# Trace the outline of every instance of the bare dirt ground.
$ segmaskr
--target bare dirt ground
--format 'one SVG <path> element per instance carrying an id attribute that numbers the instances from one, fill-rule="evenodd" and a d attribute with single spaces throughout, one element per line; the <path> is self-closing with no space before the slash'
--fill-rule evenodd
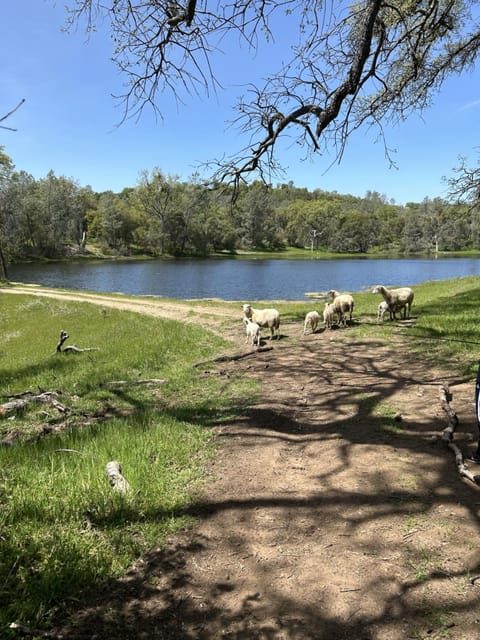
<path id="1" fill-rule="evenodd" d="M 437 437 L 448 424 L 439 402 L 440 383 L 448 382 L 453 395 L 452 406 L 461 421 L 455 440 L 466 454 L 475 445 L 474 381 L 463 381 L 410 353 L 400 333 L 393 343 L 353 338 L 349 329 L 327 331 L 305 336 L 299 324 L 282 324 L 282 339 L 263 342 L 274 348 L 239 360 L 208 365 L 209 375 L 250 376 L 262 382 L 261 398 L 234 422 L 215 427 L 220 451 L 191 513 L 197 517 L 197 526 L 171 538 L 165 548 L 154 549 L 123 577 L 100 594 L 92 594 L 91 603 L 53 631 L 70 640 L 105 639 L 205 640 L 223 638 L 238 640 L 399 640 L 437 638 L 480 639 L 480 487 L 459 477 L 452 454 Z M 240 316 L 225 319 L 225 310 L 197 306 L 188 319 L 206 315 L 232 339 L 232 353 L 246 350 Z M 171 318 L 175 306 L 158 301 L 118 302 L 107 296 L 80 294 L 71 297 Z"/>

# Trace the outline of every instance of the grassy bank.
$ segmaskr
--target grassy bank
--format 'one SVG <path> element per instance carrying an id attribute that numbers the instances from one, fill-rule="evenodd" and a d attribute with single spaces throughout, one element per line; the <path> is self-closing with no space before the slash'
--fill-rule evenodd
<path id="1" fill-rule="evenodd" d="M 22 410 L 0 416 L 1 438 L 12 446 L 0 446 L 0 636 L 5 637 L 10 621 L 43 628 L 55 614 L 76 605 L 83 595 L 122 575 L 128 566 L 146 550 L 165 541 L 165 537 L 188 522 L 185 512 L 205 474 L 206 461 L 215 453 L 210 427 L 237 415 L 256 392 L 247 381 L 219 376 L 205 376 L 191 364 L 214 357 L 226 347 L 225 341 L 199 327 L 91 305 L 25 295 L 2 295 L 0 322 L 0 404 L 29 392 L 51 391 L 64 411 L 49 403 L 30 403 Z M 439 282 L 429 282 L 415 286 L 414 323 L 405 324 L 376 321 L 376 308 L 382 297 L 367 292 L 356 295 L 355 322 L 346 330 L 334 330 L 324 337 L 334 341 L 363 337 L 385 339 L 403 336 L 406 347 L 469 379 L 474 379 L 480 351 L 480 278 L 473 277 Z M 301 302 L 275 302 L 283 317 L 282 332 L 285 340 L 301 339 L 305 311 L 324 307 L 321 299 Z M 104 476 L 107 461 L 118 459 L 133 490 L 124 496 L 113 493 Z M 55 348 L 61 328 L 69 331 L 68 345 L 92 349 L 81 353 L 55 353 Z M 209 301 L 209 305 L 231 310 L 233 304 Z"/>
<path id="2" fill-rule="evenodd" d="M 3 295 L 0 322 L 0 402 L 26 397 L 25 392 L 53 391 L 64 412 L 49 403 L 30 403 L 20 412 L 6 413 L 0 420 L 2 440 L 12 446 L 0 447 L 0 637 L 11 621 L 42 628 L 53 614 L 115 577 L 122 575 L 134 559 L 186 523 L 185 508 L 190 502 L 213 449 L 209 427 L 236 411 L 246 391 L 240 382 L 223 381 L 218 377 L 201 377 L 191 363 L 211 357 L 225 346 L 223 341 L 198 327 L 99 307 L 90 304 L 56 301 L 45 298 Z M 105 464 L 112 459 L 118 460 L 133 490 L 126 496 L 114 494 L 105 477 Z M 70 339 L 64 344 L 93 349 L 82 353 L 55 353 L 55 348 L 61 328 L 69 331 Z M 152 379 L 166 382 L 135 383 Z"/>
<path id="3" fill-rule="evenodd" d="M 387 340 L 395 335 L 405 338 L 409 347 L 420 355 L 424 354 L 437 361 L 439 365 L 455 369 L 460 375 L 475 376 L 480 355 L 480 325 L 479 321 L 480 299 L 480 277 L 473 276 L 443 281 L 430 281 L 413 286 L 415 297 L 412 309 L 412 323 L 377 321 L 377 307 L 383 298 L 370 292 L 354 293 L 355 304 L 354 323 L 349 328 L 348 333 L 332 332 L 332 338 L 353 337 L 380 337 Z M 312 298 L 310 302 L 281 303 L 279 307 L 283 319 L 302 324 L 306 311 L 316 309 L 321 313 L 325 300 Z"/>

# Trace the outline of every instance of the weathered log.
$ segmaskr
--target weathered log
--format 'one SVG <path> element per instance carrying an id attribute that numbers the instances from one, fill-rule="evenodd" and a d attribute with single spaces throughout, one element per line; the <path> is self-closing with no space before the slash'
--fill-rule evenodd
<path id="1" fill-rule="evenodd" d="M 472 474 L 464 463 L 463 455 L 461 451 L 457 445 L 452 442 L 448 442 L 447 445 L 455 454 L 455 460 L 458 472 L 461 476 L 465 477 L 478 485 L 480 482 L 480 476 L 478 475 Z"/>
<path id="2" fill-rule="evenodd" d="M 453 440 L 453 436 L 458 425 L 459 421 L 457 416 L 451 407 L 449 403 L 452 398 L 452 395 L 449 389 L 449 385 L 445 383 L 441 385 L 439 392 L 440 400 L 442 408 L 448 416 L 449 424 L 442 434 L 442 440 L 446 442 Z"/>
<path id="3" fill-rule="evenodd" d="M 108 480 L 114 491 L 121 493 L 126 493 L 130 490 L 130 486 L 126 478 L 122 475 L 122 471 L 121 466 L 119 462 L 114 460 L 107 463 L 106 468 L 106 473 Z"/>
<path id="4" fill-rule="evenodd" d="M 96 350 L 99 350 L 96 348 L 79 348 L 75 345 L 71 345 L 67 346 L 62 349 L 64 342 L 69 338 L 69 334 L 65 331 L 61 329 L 59 341 L 56 346 L 56 353 L 66 353 L 70 352 L 79 353 Z"/>
<path id="5" fill-rule="evenodd" d="M 69 338 L 69 334 L 66 331 L 62 330 L 60 332 L 60 336 L 59 341 L 56 346 L 56 352 L 61 352 L 63 343 Z"/>
<path id="6" fill-rule="evenodd" d="M 103 382 L 103 386 L 121 386 L 146 385 L 163 384 L 168 383 L 166 379 L 151 378 L 153 379 L 122 380 L 112 381 Z"/>
<path id="7" fill-rule="evenodd" d="M 440 386 L 439 394 L 442 408 L 447 415 L 449 422 L 448 427 L 442 432 L 442 440 L 455 455 L 455 461 L 458 472 L 461 476 L 465 477 L 476 484 L 480 484 L 480 476 L 470 472 L 464 462 L 464 457 L 461 450 L 453 441 L 454 434 L 459 422 L 458 417 L 451 407 L 450 403 L 452 396 L 447 383 Z"/>
<path id="8" fill-rule="evenodd" d="M 69 409 L 56 400 L 57 394 L 54 392 L 43 392 L 38 394 L 34 394 L 29 392 L 29 394 L 4 403 L 0 405 L 0 415 L 3 415 L 17 411 L 23 408 L 27 405 L 36 402 L 50 404 L 60 412 L 65 414 Z"/>

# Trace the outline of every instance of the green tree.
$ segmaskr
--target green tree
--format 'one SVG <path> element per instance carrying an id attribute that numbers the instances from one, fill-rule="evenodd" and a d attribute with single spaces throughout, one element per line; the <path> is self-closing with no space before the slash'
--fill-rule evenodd
<path id="1" fill-rule="evenodd" d="M 175 249 L 178 245 L 176 234 L 179 227 L 179 199 L 178 178 L 171 176 L 166 176 L 156 167 L 151 173 L 143 170 L 137 188 L 137 196 L 145 214 L 150 219 L 149 236 L 149 241 L 152 247 L 157 249 L 160 255 L 171 252 L 176 253 Z"/>
<path id="2" fill-rule="evenodd" d="M 11 174 L 13 169 L 13 165 L 12 161 L 4 151 L 4 147 L 0 146 L 0 270 L 0 276 L 4 279 L 8 279 L 8 272 L 7 265 L 9 256 L 8 249 L 9 229 L 12 218 L 12 210 L 9 205 L 10 195 L 9 191 Z"/>
<path id="3" fill-rule="evenodd" d="M 135 224 L 132 220 L 130 214 L 130 209 L 127 202 L 117 194 L 107 191 L 100 195 L 98 203 L 98 209 L 97 234 L 104 246 L 119 253 L 126 254 L 129 252 L 129 246 L 132 241 Z"/>
<path id="4" fill-rule="evenodd" d="M 276 218 L 275 211 L 272 202 L 272 192 L 263 183 L 256 181 L 247 188 L 243 188 L 237 203 L 237 222 L 241 245 L 249 248 L 272 249 L 282 246 L 282 241 Z"/>
<path id="5" fill-rule="evenodd" d="M 337 252 L 351 252 L 356 253 L 360 252 L 367 253 L 370 248 L 375 244 L 375 222 L 373 218 L 357 211 L 352 211 L 343 215 L 339 222 L 340 223 L 335 234 L 330 242 L 331 248 Z"/>

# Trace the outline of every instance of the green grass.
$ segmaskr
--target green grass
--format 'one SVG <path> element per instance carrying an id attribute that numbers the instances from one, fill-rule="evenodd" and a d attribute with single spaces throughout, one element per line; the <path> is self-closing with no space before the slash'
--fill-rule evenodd
<path id="1" fill-rule="evenodd" d="M 432 281 L 413 286 L 415 297 L 412 311 L 413 325 L 399 328 L 399 323 L 386 321 L 381 325 L 375 322 L 367 327 L 368 331 L 382 337 L 389 337 L 395 334 L 404 337 L 413 351 L 465 376 L 472 376 L 476 374 L 480 349 L 480 325 L 479 321 L 480 299 L 480 277 L 466 277 L 444 281 Z M 372 314 L 376 314 L 376 306 L 381 300 L 381 296 L 366 293 L 359 297 L 358 313 L 365 318 L 368 310 L 373 321 Z"/>
<path id="2" fill-rule="evenodd" d="M 480 352 L 480 278 L 472 276 L 444 281 L 431 281 L 412 286 L 415 296 L 411 314 L 413 323 L 391 322 L 387 319 L 382 322 L 377 321 L 377 307 L 383 298 L 370 292 L 354 293 L 355 305 L 353 324 L 349 326 L 347 333 L 340 331 L 332 331 L 332 338 L 340 340 L 346 336 L 355 338 L 388 339 L 400 336 L 406 340 L 409 348 L 420 355 L 456 371 L 461 375 L 471 376 L 476 374 Z M 313 298 L 309 301 L 286 303 L 282 303 L 278 305 L 283 321 L 302 323 L 306 312 L 316 308 L 321 314 L 325 300 Z"/>
<path id="3" fill-rule="evenodd" d="M 219 376 L 205 376 L 192 364 L 215 357 L 226 346 L 223 340 L 197 326 L 102 308 L 94 305 L 19 295 L 0 296 L 0 402 L 26 391 L 57 391 L 59 401 L 69 409 L 65 416 L 49 405 L 30 404 L 21 412 L 0 418 L 1 438 L 15 443 L 0 449 L 0 636 L 10 621 L 45 628 L 54 615 L 79 604 L 83 595 L 124 574 L 127 567 L 150 547 L 162 544 L 166 536 L 189 523 L 188 510 L 204 477 L 205 463 L 215 453 L 211 427 L 238 414 L 256 392 L 247 381 Z M 346 330 L 332 331 L 332 339 L 366 339 L 382 341 L 399 336 L 404 339 L 403 347 L 470 380 L 476 375 L 480 345 L 480 278 L 470 277 L 414 286 L 413 325 L 376 321 L 376 308 L 382 297 L 367 292 L 355 295 L 354 323 Z M 275 303 L 281 312 L 283 333 L 294 338 L 300 336 L 306 311 L 324 306 L 320 300 Z M 119 460 L 133 491 L 124 497 L 113 493 L 105 478 L 105 465 L 111 459 Z M 81 354 L 54 353 L 61 328 L 71 335 L 66 344 L 95 349 Z M 112 387 L 110 381 L 161 378 L 167 382 L 153 386 L 127 385 Z M 380 408 L 387 429 L 394 419 L 388 406 Z M 222 303 L 227 310 L 239 303 Z"/>
<path id="4" fill-rule="evenodd" d="M 204 379 L 192 364 L 213 357 L 225 345 L 221 339 L 196 326 L 106 309 L 86 303 L 71 303 L 30 296 L 1 296 L 0 335 L 0 402 L 26 391 L 57 391 L 59 401 L 70 409 L 65 416 L 49 405 L 31 403 L 21 413 L 5 415 L 0 421 L 1 438 L 15 442 L 12 446 L 0 448 L 0 636 L 10 621 L 44 628 L 54 614 L 121 574 L 142 553 L 188 522 L 187 511 L 215 445 L 209 427 L 235 413 L 246 394 L 253 395 L 246 382 L 210 376 Z M 107 461 L 118 459 L 133 490 L 126 496 L 116 495 L 109 486 L 104 472 Z M 61 328 L 67 330 L 71 338 L 65 343 L 96 350 L 77 354 L 54 352 Z M 167 380 L 164 384 L 110 386 L 106 383 L 116 380 L 133 380 L 156 378 Z"/>

